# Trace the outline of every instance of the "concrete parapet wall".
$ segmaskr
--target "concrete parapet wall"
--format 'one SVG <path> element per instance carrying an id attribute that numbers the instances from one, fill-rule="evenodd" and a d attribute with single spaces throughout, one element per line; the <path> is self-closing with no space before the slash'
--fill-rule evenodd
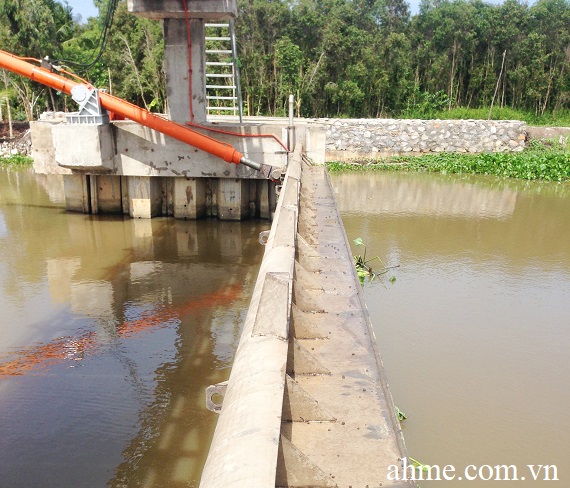
<path id="1" fill-rule="evenodd" d="M 69 169 L 98 173 L 102 172 L 125 176 L 168 176 L 260 179 L 264 177 L 247 166 L 230 164 L 214 156 L 131 121 L 115 122 L 107 126 L 67 124 L 48 121 L 36 121 L 31 124 L 34 165 L 36 173 L 55 174 L 70 174 Z M 235 124 L 213 124 L 212 128 L 240 134 L 236 136 L 199 129 L 195 130 L 231 145 L 250 159 L 260 163 L 281 167 L 285 167 L 287 163 L 287 152 L 275 139 L 255 136 L 263 134 L 271 134 L 286 141 L 286 125 L 266 124 L 250 124 L 242 126 Z"/>
<path id="2" fill-rule="evenodd" d="M 470 153 L 493 152 L 515 152 L 524 150 L 526 135 L 526 123 L 519 121 L 450 120 L 382 119 L 313 119 L 313 123 L 322 124 L 326 130 L 325 152 L 327 161 L 337 160 L 341 161 L 354 158 L 385 157 L 399 155 L 416 155 L 428 153 L 447 152 Z"/>

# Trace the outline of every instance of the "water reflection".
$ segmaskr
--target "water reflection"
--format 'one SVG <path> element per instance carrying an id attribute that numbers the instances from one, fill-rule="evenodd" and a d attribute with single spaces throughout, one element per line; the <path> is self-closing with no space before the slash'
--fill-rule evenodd
<path id="1" fill-rule="evenodd" d="M 166 219 L 140 220 L 66 213 L 57 205 L 57 190 L 47 191 L 50 183 L 27 172 L 17 173 L 0 170 L 0 255 L 0 311 L 0 470 L 5 486 L 169 486 L 197 484 L 217 418 L 205 409 L 204 387 L 227 378 L 262 251 L 257 241 L 258 232 L 267 228 L 267 223 L 189 222 Z"/>
<path id="2" fill-rule="evenodd" d="M 344 221 L 349 238 L 359 237 L 360 228 L 365 229 L 368 236 L 367 244 L 374 240 L 380 256 L 399 256 L 403 235 L 411 259 L 424 259 L 435 254 L 441 257 L 458 256 L 462 258 L 483 261 L 490 256 L 503 259 L 510 264 L 523 268 L 530 263 L 550 268 L 561 265 L 568 270 L 570 261 L 560 258 L 568 255 L 570 233 L 570 185 L 566 184 L 522 182 L 510 180 L 469 176 L 446 176 L 429 174 L 379 173 L 372 176 L 357 174 L 334 175 L 334 187 L 342 214 L 350 218 Z"/>
<path id="3" fill-rule="evenodd" d="M 469 465 L 516 465 L 526 480 L 516 483 L 534 485 L 526 465 L 557 464 L 560 480 L 569 479 L 568 466 L 570 426 L 565 410 L 570 401 L 568 382 L 570 337 L 570 184 L 522 182 L 492 178 L 417 174 L 381 173 L 332 177 L 349 241 L 361 236 L 367 246 L 367 256 L 380 256 L 388 266 L 398 264 L 395 283 L 375 281 L 364 286 L 364 293 L 396 404 L 410 416 L 403 424 L 409 454 L 427 464 L 452 465 L 462 470 Z M 487 488 L 503 486 L 504 482 L 475 480 L 469 486 Z M 441 481 L 421 482 L 420 486 L 443 486 Z M 444 482 L 450 488 L 461 484 L 457 480 Z"/>
<path id="4" fill-rule="evenodd" d="M 373 178 L 362 178 L 354 174 L 343 174 L 334 177 L 338 184 L 334 186 L 337 198 L 341 203 L 341 211 L 347 210 L 351 213 L 380 214 L 394 217 L 404 215 L 410 216 L 419 215 L 482 218 L 506 218 L 514 213 L 517 192 L 507 187 L 501 189 L 491 188 L 469 181 L 448 180 L 442 179 L 436 180 L 419 177 L 410 178 L 406 175 L 379 173 Z"/>

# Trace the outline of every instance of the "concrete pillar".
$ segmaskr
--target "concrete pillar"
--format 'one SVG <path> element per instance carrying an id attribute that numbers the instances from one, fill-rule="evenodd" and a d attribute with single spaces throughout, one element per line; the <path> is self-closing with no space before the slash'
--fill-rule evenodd
<path id="1" fill-rule="evenodd" d="M 129 215 L 134 218 L 150 218 L 161 215 L 162 207 L 162 201 L 161 182 L 159 177 L 137 176 L 128 176 L 128 183 L 129 207 Z"/>
<path id="2" fill-rule="evenodd" d="M 189 88 L 188 41 L 186 22 L 184 18 L 166 18 L 163 22 L 163 27 L 165 43 L 165 67 L 169 113 L 172 120 L 183 124 L 190 120 Z M 191 72 L 194 121 L 198 123 L 206 122 L 205 38 L 204 19 L 190 19 L 190 28 L 192 68 Z"/>
<path id="3" fill-rule="evenodd" d="M 259 182 L 260 188 L 260 205 L 259 203 L 260 211 L 260 218 L 265 219 L 269 219 L 271 215 L 271 211 L 269 201 L 269 185 L 273 183 L 263 180 Z"/>
<path id="4" fill-rule="evenodd" d="M 217 201 L 218 211 L 217 215 L 220 220 L 242 220 L 250 217 L 250 180 L 240 179 L 218 179 Z"/>
<path id="5" fill-rule="evenodd" d="M 206 178 L 188 178 L 178 177 L 173 179 L 173 214 L 175 218 L 190 219 L 196 219 L 206 216 Z"/>
<path id="6" fill-rule="evenodd" d="M 99 175 L 90 177 L 96 181 L 94 186 L 97 194 L 97 211 L 103 213 L 122 213 L 122 205 L 121 178 L 120 176 L 112 175 Z"/>
<path id="7" fill-rule="evenodd" d="M 88 177 L 82 174 L 74 174 L 72 175 L 64 175 L 64 190 L 65 194 L 66 210 L 76 212 L 89 213 L 90 209 L 90 195 Z"/>

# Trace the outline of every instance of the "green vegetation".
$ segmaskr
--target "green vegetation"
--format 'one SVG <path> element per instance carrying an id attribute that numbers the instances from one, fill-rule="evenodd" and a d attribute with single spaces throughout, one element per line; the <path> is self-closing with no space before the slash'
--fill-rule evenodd
<path id="1" fill-rule="evenodd" d="M 355 267 L 360 281 L 363 285 L 367 277 L 371 283 L 376 278 L 387 273 L 390 270 L 400 266 L 386 267 L 381 259 L 377 256 L 370 259 L 366 259 L 366 247 L 361 237 L 358 237 L 353 241 L 356 246 L 364 246 L 364 255 L 357 254 L 353 256 Z M 381 268 L 375 272 L 370 264 L 370 263 L 377 260 L 381 264 Z M 392 275 L 388 280 L 393 284 L 397 279 Z"/>
<path id="2" fill-rule="evenodd" d="M 281 115 L 285 114 L 289 92 L 296 95 L 298 115 L 312 117 L 503 118 L 524 120 L 531 124 L 570 125 L 570 3 L 566 0 L 539 0 L 530 5 L 525 0 L 506 0 L 499 5 L 478 0 L 422 0 L 418 14 L 412 16 L 406 0 L 238 0 L 239 17 L 235 20 L 245 111 L 251 115 Z M 139 105 L 157 111 L 166 110 L 165 79 L 163 67 L 164 47 L 161 23 L 129 15 L 125 0 L 96 0 L 100 15 L 81 25 L 68 4 L 54 0 L 0 0 L 0 47 L 19 55 L 40 58 L 46 56 L 87 78 L 96 86 Z M 14 120 L 34 119 L 44 110 L 65 110 L 74 106 L 62 94 L 9 73 L 0 72 L 0 90 L 11 89 L 8 98 Z M 106 27 L 108 31 L 106 47 L 101 57 L 97 56 Z M 106 19 L 108 5 L 116 6 L 112 24 Z M 7 116 L 6 105 L 2 103 L 0 118 Z"/>
<path id="3" fill-rule="evenodd" d="M 449 110 L 415 112 L 409 111 L 402 115 L 402 118 L 437 119 L 444 120 L 469 120 L 467 119 L 482 120 L 488 119 L 495 120 L 518 120 L 525 121 L 528 125 L 537 126 L 570 126 L 570 110 L 560 110 L 555 113 L 547 112 L 542 115 L 537 115 L 532 112 L 520 110 L 516 110 L 508 107 L 492 109 L 491 117 L 489 117 L 490 107 L 480 108 L 476 108 L 456 107 Z"/>
<path id="4" fill-rule="evenodd" d="M 5 157 L 0 157 L 0 166 L 6 166 L 21 167 L 30 166 L 33 162 L 32 158 L 18 154 Z"/>
<path id="5" fill-rule="evenodd" d="M 560 182 L 570 180 L 570 150 L 562 143 L 556 142 L 532 141 L 528 149 L 519 153 L 458 154 L 450 153 L 429 154 L 418 156 L 395 157 L 382 160 L 362 160 L 346 163 L 333 162 L 328 164 L 330 172 L 351 171 L 367 171 L 390 170 L 463 174 L 479 174 L 518 178 L 532 180 L 556 181 Z"/>

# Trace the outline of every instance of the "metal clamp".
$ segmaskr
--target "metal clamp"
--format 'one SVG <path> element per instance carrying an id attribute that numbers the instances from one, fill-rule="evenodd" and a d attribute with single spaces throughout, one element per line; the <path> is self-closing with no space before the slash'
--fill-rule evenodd
<path id="1" fill-rule="evenodd" d="M 270 232 L 269 230 L 265 231 L 260 232 L 259 237 L 259 242 L 260 244 L 265 246 L 267 243 L 269 238 Z"/>
<path id="2" fill-rule="evenodd" d="M 207 409 L 215 413 L 220 413 L 222 408 L 222 403 L 217 403 L 212 400 L 213 395 L 218 395 L 222 396 L 222 400 L 225 395 L 227 388 L 228 381 L 224 381 L 216 384 L 215 385 L 211 385 L 206 388 L 206 405 Z"/>

